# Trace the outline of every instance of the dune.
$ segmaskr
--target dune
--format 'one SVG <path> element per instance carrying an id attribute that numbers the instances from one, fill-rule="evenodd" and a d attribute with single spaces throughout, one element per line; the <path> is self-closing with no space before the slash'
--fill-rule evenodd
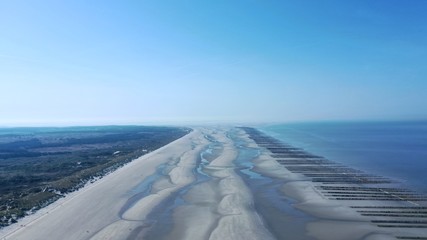
<path id="1" fill-rule="evenodd" d="M 233 141 L 226 136 L 227 128 L 197 128 L 191 133 L 153 152 L 141 157 L 90 185 L 62 199 L 56 203 L 42 210 L 37 214 L 23 219 L 18 223 L 2 232 L 2 239 L 137 239 L 154 238 L 157 229 L 162 229 L 156 218 L 150 215 L 158 206 L 181 193 L 186 204 L 177 205 L 172 211 L 173 227 L 162 237 L 173 239 L 274 239 L 264 226 L 261 217 L 256 213 L 250 190 L 235 171 L 233 162 L 238 153 Z M 197 180 L 195 170 L 200 162 L 201 154 L 213 140 L 221 144 L 221 152 L 204 165 L 204 169 L 207 179 L 192 186 Z"/>
<path id="2" fill-rule="evenodd" d="M 194 161 L 200 150 L 206 143 L 201 132 L 197 130 L 159 149 L 141 157 L 99 180 L 95 183 L 80 190 L 60 200 L 53 205 L 41 210 L 43 212 L 23 219 L 13 226 L 2 231 L 1 239 L 102 239 L 104 235 L 119 239 L 125 239 L 136 229 L 147 226 L 144 217 L 149 213 L 151 208 L 168 195 L 174 188 L 178 188 L 193 180 L 189 176 L 192 168 L 190 162 Z M 127 202 L 138 195 L 137 186 L 150 176 L 155 174 L 159 165 L 166 164 L 175 159 L 182 159 L 184 164 L 175 170 L 171 171 L 172 186 L 142 198 L 134 203 L 126 209 Z M 196 148 L 191 147 L 197 142 Z"/>
<path id="3" fill-rule="evenodd" d="M 349 239 L 358 240 L 379 240 L 394 239 L 398 236 L 424 236 L 425 222 L 415 222 L 411 225 L 423 225 L 415 228 L 380 228 L 378 224 L 390 224 L 380 218 L 361 215 L 359 209 L 371 210 L 369 206 L 395 207 L 404 206 L 417 206 L 407 201 L 393 201 L 351 200 L 341 201 L 328 197 L 320 187 L 362 187 L 356 184 L 350 185 L 324 184 L 315 182 L 305 175 L 290 170 L 279 162 L 267 148 L 259 145 L 242 129 L 222 127 L 197 127 L 189 134 L 157 150 L 135 160 L 114 172 L 26 218 L 0 232 L 0 239 L 81 239 L 87 240 L 110 239 L 205 239 L 212 240 L 235 239 L 295 239 L 308 240 L 312 239 L 327 240 Z M 299 161 L 306 161 L 303 156 Z M 288 158 L 292 162 L 296 159 Z"/>

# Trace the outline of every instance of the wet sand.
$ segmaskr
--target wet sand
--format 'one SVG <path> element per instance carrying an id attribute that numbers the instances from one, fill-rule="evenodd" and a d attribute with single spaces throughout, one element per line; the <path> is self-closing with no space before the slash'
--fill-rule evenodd
<path id="1" fill-rule="evenodd" d="M 255 210 L 250 190 L 235 171 L 233 162 L 238 154 L 233 141 L 226 136 L 228 129 L 218 128 L 197 128 L 190 134 L 160 149 L 138 159 L 91 185 L 63 199 L 35 215 L 22 220 L 1 232 L 1 239 L 171 239 L 275 239 L 264 226 L 261 218 Z M 206 156 L 203 163 L 201 157 L 204 152 Z M 202 173 L 201 166 L 202 163 L 204 177 L 199 177 Z"/>
<path id="2" fill-rule="evenodd" d="M 306 164 L 310 156 L 299 153 L 304 159 L 277 160 L 277 152 L 282 150 L 278 146 L 273 147 L 260 141 L 243 129 L 223 127 L 199 127 L 189 134 L 178 140 L 138 159 L 96 182 L 64 198 L 33 215 L 26 218 L 11 226 L 0 231 L 0 239 L 213 239 L 289 239 L 298 240 L 323 239 L 327 240 L 342 239 L 395 239 L 400 236 L 423 236 L 425 228 L 404 229 L 393 227 L 378 227 L 382 225 L 391 225 L 395 223 L 385 222 L 381 216 L 367 216 L 365 212 L 379 214 L 378 209 L 371 209 L 367 206 L 407 207 L 407 202 L 359 200 L 352 200 L 346 196 L 365 189 L 351 190 L 344 189 L 348 184 L 326 184 L 313 181 L 313 176 L 307 178 L 307 173 L 295 172 L 302 169 L 286 164 L 298 162 Z M 331 193 L 344 190 L 340 194 L 346 201 L 330 198 Z M 422 222 L 414 225 L 424 226 Z"/>
<path id="3" fill-rule="evenodd" d="M 318 156 L 313 155 L 304 151 L 282 143 L 253 129 L 247 129 L 251 136 L 259 146 L 264 148 L 263 153 L 255 161 L 256 171 L 268 176 L 283 180 L 279 190 L 285 195 L 295 200 L 291 205 L 305 214 L 310 215 L 312 219 L 305 223 L 306 234 L 304 239 L 309 238 L 326 240 L 355 239 L 376 240 L 395 239 L 427 239 L 427 197 L 402 187 L 397 183 L 380 176 L 376 176 L 338 164 Z"/>
<path id="4" fill-rule="evenodd" d="M 164 191 L 137 200 L 131 207 L 126 203 L 139 197 L 137 187 L 146 178 L 156 172 L 159 165 L 167 163 L 172 160 L 181 158 L 185 161 L 197 155 L 197 151 L 204 147 L 205 142 L 200 131 L 196 130 L 180 139 L 138 159 L 91 185 L 61 200 L 61 203 L 49 211 L 28 223 L 26 219 L 19 221 L 18 226 L 25 225 L 16 229 L 10 234 L 5 234 L 6 239 L 98 239 L 102 236 L 116 236 L 115 239 L 124 239 L 136 228 L 148 225 L 144 221 L 144 215 L 169 191 L 167 187 Z M 181 174 L 176 174 L 175 178 L 186 182 L 189 174 L 183 169 Z M 197 147 L 192 149 L 194 143 Z"/>

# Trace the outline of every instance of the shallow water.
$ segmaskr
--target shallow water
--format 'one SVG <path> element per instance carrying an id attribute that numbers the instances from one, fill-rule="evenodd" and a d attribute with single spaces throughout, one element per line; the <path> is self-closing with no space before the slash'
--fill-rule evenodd
<path id="1" fill-rule="evenodd" d="M 254 166 L 253 160 L 257 158 L 260 154 L 260 149 L 248 147 L 246 141 L 238 136 L 236 130 L 231 130 L 227 136 L 233 140 L 234 144 L 238 150 L 238 155 L 234 162 L 236 172 L 250 189 L 253 196 L 255 209 L 262 219 L 267 229 L 278 239 L 310 240 L 311 238 L 307 236 L 305 227 L 308 222 L 316 220 L 291 206 L 296 202 L 281 193 L 280 188 L 286 181 L 265 176 L 253 170 Z M 222 144 L 218 142 L 213 138 L 209 136 L 205 136 L 211 143 L 201 152 L 193 170 L 195 181 L 177 190 L 156 206 L 152 210 L 144 221 L 145 225 L 139 229 L 134 230 L 136 237 L 145 227 L 144 239 L 171 239 L 171 233 L 174 227 L 174 210 L 189 203 L 185 202 L 185 196 L 189 190 L 193 188 L 197 185 L 214 179 L 208 174 L 204 172 L 204 168 L 222 152 Z M 132 190 L 133 196 L 123 208 L 121 213 L 124 212 L 139 200 L 153 193 L 153 184 L 158 180 L 167 175 L 169 170 L 175 166 L 178 161 L 172 159 L 168 163 L 160 165 L 155 173 L 147 178 Z"/>
<path id="2" fill-rule="evenodd" d="M 253 160 L 260 155 L 260 149 L 247 147 L 247 143 L 240 139 L 234 134 L 230 132 L 229 136 L 234 142 L 239 151 L 238 156 L 234 163 L 236 164 L 236 171 L 242 178 L 253 194 L 255 208 L 258 213 L 263 219 L 266 226 L 274 236 L 279 239 L 309 240 L 314 238 L 307 236 L 305 227 L 308 222 L 316 219 L 296 209 L 292 205 L 296 202 L 281 193 L 280 188 L 286 181 L 268 177 L 253 171 L 254 165 Z"/>
<path id="3" fill-rule="evenodd" d="M 204 137 L 211 142 L 200 154 L 195 167 L 193 170 L 193 173 L 196 179 L 195 181 L 189 184 L 170 195 L 170 196 L 159 204 L 152 210 L 148 216 L 148 219 L 152 220 L 155 223 L 144 236 L 144 239 L 151 239 L 155 240 L 166 239 L 170 239 L 170 232 L 172 231 L 174 223 L 173 220 L 173 211 L 178 207 L 187 204 L 184 198 L 185 194 L 192 188 L 196 185 L 212 179 L 210 176 L 203 171 L 204 167 L 208 165 L 210 161 L 208 160 L 215 158 L 219 153 L 220 144 L 213 139 L 213 138 L 209 136 Z"/>
<path id="4" fill-rule="evenodd" d="M 286 124 L 260 127 L 259 129 L 272 136 L 294 146 L 302 148 L 314 154 L 319 155 L 340 163 L 372 173 L 388 177 L 402 182 L 404 186 L 427 193 L 427 122 L 370 122 L 350 123 L 312 123 Z"/>
<path id="5" fill-rule="evenodd" d="M 145 197 L 151 194 L 153 184 L 160 178 L 164 176 L 164 172 L 167 167 L 167 164 L 162 164 L 157 167 L 157 168 L 155 173 L 149 176 L 148 176 L 140 183 L 129 192 L 130 195 L 132 195 L 119 212 L 119 217 L 122 218 L 122 215 L 130 208 L 140 200 Z"/>

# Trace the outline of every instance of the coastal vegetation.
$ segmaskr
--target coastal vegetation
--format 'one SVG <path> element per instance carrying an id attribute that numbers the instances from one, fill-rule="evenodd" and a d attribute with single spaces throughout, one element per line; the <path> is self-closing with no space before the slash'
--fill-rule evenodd
<path id="1" fill-rule="evenodd" d="M 62 197 L 66 194 L 77 190 L 86 184 L 102 177 L 129 162 L 141 156 L 167 144 L 185 135 L 192 130 L 186 128 L 131 126 L 106 126 L 102 127 L 37 128 L 8 128 L 0 129 L 0 228 L 15 222 L 19 218 L 36 211 Z"/>

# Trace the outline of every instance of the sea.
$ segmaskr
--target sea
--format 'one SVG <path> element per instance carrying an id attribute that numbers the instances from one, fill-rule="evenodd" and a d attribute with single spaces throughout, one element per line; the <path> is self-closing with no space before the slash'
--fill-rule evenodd
<path id="1" fill-rule="evenodd" d="M 381 122 L 319 122 L 293 123 L 269 125 L 264 125 L 257 128 L 267 134 L 280 140 L 285 143 L 301 148 L 311 153 L 365 172 L 387 177 L 397 182 L 402 186 L 423 193 L 427 193 L 427 121 L 385 121 Z"/>

